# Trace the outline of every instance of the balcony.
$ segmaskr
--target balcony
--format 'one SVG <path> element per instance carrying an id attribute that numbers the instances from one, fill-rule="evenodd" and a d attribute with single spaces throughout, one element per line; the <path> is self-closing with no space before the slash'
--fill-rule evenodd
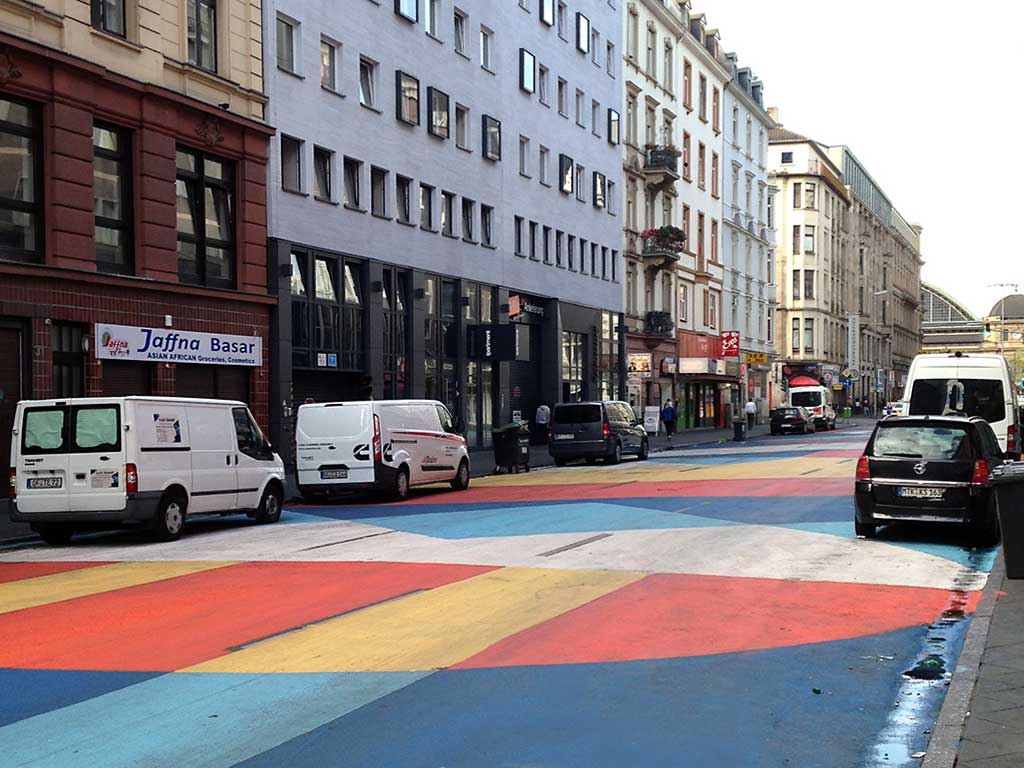
<path id="1" fill-rule="evenodd" d="M 663 311 L 650 311 L 645 314 L 644 333 L 649 336 L 672 337 L 675 333 L 675 325 L 671 313 Z"/>
<path id="2" fill-rule="evenodd" d="M 650 269 L 662 269 L 677 264 L 685 247 L 685 235 L 682 230 L 672 226 L 667 226 L 657 229 L 649 229 L 641 234 L 643 245 L 642 256 L 646 265 Z"/>
<path id="3" fill-rule="evenodd" d="M 658 189 L 666 189 L 679 180 L 679 163 L 680 153 L 678 149 L 671 145 L 647 145 L 644 156 L 643 170 L 647 187 Z"/>

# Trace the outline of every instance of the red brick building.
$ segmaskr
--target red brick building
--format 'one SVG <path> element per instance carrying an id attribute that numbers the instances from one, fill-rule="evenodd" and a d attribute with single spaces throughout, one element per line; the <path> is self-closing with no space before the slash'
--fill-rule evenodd
<path id="1" fill-rule="evenodd" d="M 267 290 L 265 175 L 270 130 L 263 124 L 158 87 L 132 80 L 55 50 L 0 33 L 0 466 L 6 466 L 13 406 L 19 399 L 134 394 L 231 397 L 246 400 L 265 429 L 269 417 L 267 353 L 273 304 Z M 96 323 L 260 338 L 264 356 L 254 365 L 190 364 L 139 359 L 102 360 L 97 356 Z"/>

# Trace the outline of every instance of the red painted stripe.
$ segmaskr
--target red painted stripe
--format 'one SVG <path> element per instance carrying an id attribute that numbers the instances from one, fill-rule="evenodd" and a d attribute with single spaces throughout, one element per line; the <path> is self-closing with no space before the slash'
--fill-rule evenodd
<path id="1" fill-rule="evenodd" d="M 25 579 L 78 570 L 111 564 L 106 562 L 15 562 L 11 563 L 0 563 L 0 583 L 19 581 Z"/>
<path id="2" fill-rule="evenodd" d="M 509 637 L 456 666 L 463 668 L 496 667 L 620 661 L 659 658 L 677 658 L 792 646 L 852 638 L 934 623 L 947 609 L 974 611 L 982 593 L 956 593 L 941 589 L 686 575 L 653 575 L 540 625 Z"/>
<path id="3" fill-rule="evenodd" d="M 453 583 L 496 568 L 464 565 L 342 562 L 321 563 L 251 562 L 26 610 L 0 616 L 0 668 L 125 671 L 171 671 L 226 654 L 230 648 L 407 593 Z"/>

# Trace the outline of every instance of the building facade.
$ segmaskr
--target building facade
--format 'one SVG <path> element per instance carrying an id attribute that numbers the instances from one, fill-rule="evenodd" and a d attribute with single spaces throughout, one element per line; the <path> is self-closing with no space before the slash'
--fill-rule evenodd
<path id="1" fill-rule="evenodd" d="M 262 352 L 269 339 L 272 300 L 267 293 L 265 175 L 269 130 L 263 123 L 261 21 L 259 3 L 139 0 L 95 2 L 8 2 L 0 7 L 0 164 L 0 432 L 9 434 L 14 405 L 19 399 L 132 394 L 223 396 L 247 400 L 261 424 L 268 425 L 269 368 Z M 223 352 L 229 336 L 249 352 L 240 356 Z M 0 465 L 9 446 L 0 441 Z"/>
<path id="2" fill-rule="evenodd" d="M 965 306 L 949 294 L 936 286 L 922 282 L 921 292 L 922 298 L 922 338 L 921 353 L 929 353 L 980 352 L 985 338 L 985 323 L 979 319 Z"/>
<path id="3" fill-rule="evenodd" d="M 620 335 L 622 300 L 619 28 L 618 12 L 608 4 L 548 2 L 494 3 L 432 0 L 386 3 L 354 0 L 354 12 L 339 18 L 335 2 L 278 0 L 263 7 L 267 35 L 269 121 L 278 128 L 269 173 L 269 266 L 279 307 L 274 326 L 273 432 L 289 436 L 296 405 L 310 399 L 429 397 L 444 401 L 464 424 L 471 448 L 489 445 L 492 426 L 517 418 L 532 420 L 539 404 L 616 395 L 620 388 Z"/>

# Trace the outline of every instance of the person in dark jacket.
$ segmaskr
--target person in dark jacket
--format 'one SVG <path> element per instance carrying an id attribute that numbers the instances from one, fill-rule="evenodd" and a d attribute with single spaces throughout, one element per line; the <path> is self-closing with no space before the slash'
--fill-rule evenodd
<path id="1" fill-rule="evenodd" d="M 666 434 L 670 440 L 675 431 L 677 414 L 675 408 L 670 400 L 665 402 L 665 405 L 661 412 L 661 419 L 665 427 Z"/>

